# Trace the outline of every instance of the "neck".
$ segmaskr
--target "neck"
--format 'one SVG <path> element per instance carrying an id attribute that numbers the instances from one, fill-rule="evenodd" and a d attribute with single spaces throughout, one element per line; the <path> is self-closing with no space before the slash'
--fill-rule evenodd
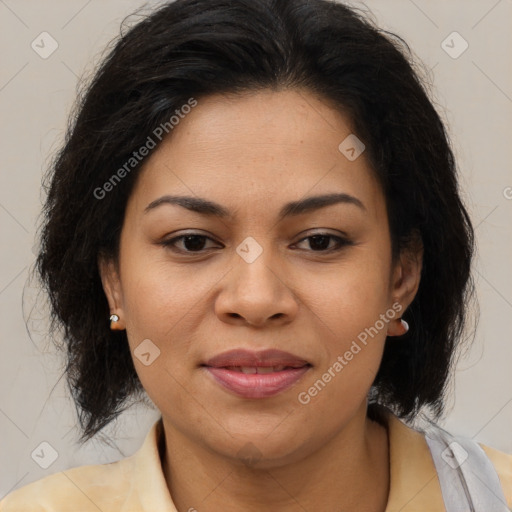
<path id="1" fill-rule="evenodd" d="M 164 422 L 165 440 L 165 452 L 162 463 L 165 476 L 172 498 L 179 512 L 197 511 L 220 512 L 245 511 L 254 512 L 264 510 L 284 512 L 307 510 L 364 510 L 370 512 L 385 512 L 389 491 L 389 463 L 388 436 L 386 427 L 367 418 L 365 407 L 341 431 L 315 451 L 307 456 L 291 463 L 260 469 L 248 466 L 203 448 Z"/>

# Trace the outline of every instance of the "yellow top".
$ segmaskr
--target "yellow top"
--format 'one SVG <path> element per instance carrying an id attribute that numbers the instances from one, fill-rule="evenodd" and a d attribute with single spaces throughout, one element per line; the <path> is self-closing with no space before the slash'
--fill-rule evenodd
<path id="1" fill-rule="evenodd" d="M 162 469 L 159 448 L 163 433 L 161 418 L 152 427 L 139 450 L 131 456 L 110 464 L 91 465 L 74 468 L 48 476 L 12 492 L 0 502 L 0 512 L 103 512 L 177 512 L 169 492 Z M 439 482 L 430 451 L 423 435 L 402 423 L 395 415 L 387 414 L 387 420 L 389 436 L 391 481 L 389 497 L 386 512 L 440 512 L 445 510 Z M 497 471 L 509 508 L 512 507 L 512 456 L 481 445 Z"/>

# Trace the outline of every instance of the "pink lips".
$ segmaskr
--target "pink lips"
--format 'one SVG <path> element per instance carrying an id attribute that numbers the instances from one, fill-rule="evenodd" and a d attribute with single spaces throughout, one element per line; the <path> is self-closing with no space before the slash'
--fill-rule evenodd
<path id="1" fill-rule="evenodd" d="M 268 350 L 257 352 L 238 349 L 229 351 L 211 358 L 203 365 L 216 381 L 228 390 L 245 398 L 264 398 L 273 396 L 292 386 L 296 382 L 306 373 L 311 366 L 308 362 L 289 353 L 277 350 Z"/>

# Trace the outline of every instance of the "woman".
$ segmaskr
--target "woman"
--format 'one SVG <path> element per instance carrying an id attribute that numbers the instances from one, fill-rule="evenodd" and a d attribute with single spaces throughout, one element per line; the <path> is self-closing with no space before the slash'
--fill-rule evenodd
<path id="1" fill-rule="evenodd" d="M 425 412 L 439 419 L 453 357 L 460 340 L 471 290 L 472 226 L 458 193 L 456 166 L 444 128 L 398 38 L 384 33 L 346 6 L 322 0 L 181 0 L 165 5 L 122 37 L 94 78 L 52 171 L 38 269 L 50 297 L 56 325 L 62 325 L 68 348 L 68 379 L 79 410 L 84 441 L 90 439 L 127 407 L 128 399 L 146 392 L 161 413 L 138 453 L 113 464 L 80 467 L 52 475 L 13 492 L 0 503 L 0 511 L 149 511 L 312 510 L 403 511 L 507 510 L 512 504 L 512 456 L 449 434 L 425 420 L 416 430 L 410 426 Z"/>

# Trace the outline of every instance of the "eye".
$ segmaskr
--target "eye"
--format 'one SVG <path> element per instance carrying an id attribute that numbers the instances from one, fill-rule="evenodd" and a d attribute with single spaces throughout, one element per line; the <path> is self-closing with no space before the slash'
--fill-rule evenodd
<path id="1" fill-rule="evenodd" d="M 177 252 L 192 253 L 198 253 L 210 248 L 205 246 L 206 241 L 213 241 L 211 238 L 201 234 L 191 233 L 183 235 L 167 240 L 160 242 L 164 247 L 168 247 L 172 250 Z M 177 243 L 181 243 L 181 247 L 177 247 Z"/>
<path id="2" fill-rule="evenodd" d="M 351 241 L 345 238 L 338 236 L 333 235 L 329 233 L 317 233 L 301 240 L 299 244 L 305 241 L 309 241 L 309 245 L 312 251 L 317 252 L 329 252 L 339 250 L 345 246 L 352 245 L 354 244 Z M 331 240 L 335 240 L 334 246 L 329 245 Z"/>
<path id="3" fill-rule="evenodd" d="M 190 233 L 182 235 L 160 242 L 162 246 L 167 247 L 176 252 L 188 254 L 193 253 L 200 253 L 216 247 L 207 245 L 208 241 L 216 243 L 213 239 L 205 235 L 197 233 Z M 344 246 L 354 245 L 351 241 L 346 238 L 326 233 L 318 233 L 304 238 L 294 245 L 296 246 L 309 240 L 309 251 L 326 253 L 341 250 Z M 330 244 L 333 240 L 334 244 Z"/>

